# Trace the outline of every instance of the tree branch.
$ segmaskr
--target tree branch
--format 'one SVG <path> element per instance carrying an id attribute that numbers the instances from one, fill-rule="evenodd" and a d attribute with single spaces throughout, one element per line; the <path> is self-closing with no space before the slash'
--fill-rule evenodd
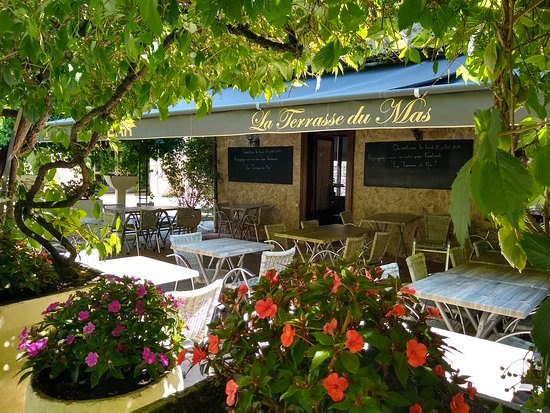
<path id="1" fill-rule="evenodd" d="M 527 13 L 536 7 L 540 4 L 544 2 L 544 0 L 534 0 L 534 1 L 529 4 L 529 5 L 513 16 L 513 22 L 515 23 L 519 18 Z"/>
<path id="2" fill-rule="evenodd" d="M 290 52 L 295 56 L 299 58 L 303 52 L 303 45 L 299 44 L 293 30 L 288 25 L 285 29 L 290 40 L 286 43 L 277 42 L 267 38 L 260 36 L 253 32 L 245 25 L 235 25 L 237 26 L 228 25 L 227 28 L 229 33 L 239 36 L 242 36 L 251 42 L 256 44 L 264 48 L 284 52 Z"/>

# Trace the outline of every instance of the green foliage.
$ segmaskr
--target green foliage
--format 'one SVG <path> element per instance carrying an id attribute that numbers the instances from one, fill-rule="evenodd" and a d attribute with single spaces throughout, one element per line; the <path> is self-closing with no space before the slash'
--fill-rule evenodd
<path id="1" fill-rule="evenodd" d="M 103 277 L 87 291 L 78 291 L 69 297 L 65 303 L 53 302 L 44 312 L 45 316 L 42 322 L 22 332 L 20 347 L 27 358 L 21 370 L 25 374 L 47 372 L 50 379 L 68 384 L 84 383 L 91 387 L 112 379 L 126 380 L 137 385 L 141 380 L 155 379 L 175 366 L 176 358 L 181 346 L 181 339 L 184 323 L 179 317 L 177 309 L 181 303 L 158 290 L 152 283 L 139 281 L 132 277 L 112 277 Z"/>
<path id="2" fill-rule="evenodd" d="M 11 118 L 6 118 L 0 117 L 0 148 L 4 146 L 7 146 L 11 138 L 12 132 L 14 125 L 15 119 Z"/>
<path id="3" fill-rule="evenodd" d="M 465 383 L 445 360 L 442 338 L 431 331 L 426 321 L 432 312 L 422 308 L 411 289 L 403 288 L 398 278 L 382 279 L 380 269 L 366 268 L 359 264 L 340 263 L 336 265 L 329 263 L 304 264 L 296 262 L 282 272 L 268 271 L 248 295 L 244 286 L 223 294 L 227 313 L 213 325 L 208 345 L 195 344 L 193 360 L 199 362 L 202 351 L 206 351 L 204 369 L 213 369 L 217 375 L 227 381 L 234 380 L 238 387 L 234 407 L 229 396 L 228 403 L 236 412 L 258 411 L 263 406 L 273 409 L 302 412 L 340 410 L 354 412 L 386 411 L 409 412 L 410 407 L 418 403 L 426 411 L 448 411 L 451 397 L 458 391 L 456 385 Z M 331 380 L 340 387 L 341 392 L 334 392 L 330 384 Z M 447 372 L 450 383 L 444 376 L 443 370 Z M 416 359 L 413 349 L 420 351 Z"/>

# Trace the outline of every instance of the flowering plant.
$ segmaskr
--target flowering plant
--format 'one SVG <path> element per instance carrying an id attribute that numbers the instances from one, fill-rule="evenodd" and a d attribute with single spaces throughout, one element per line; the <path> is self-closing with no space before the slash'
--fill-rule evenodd
<path id="1" fill-rule="evenodd" d="M 175 366 L 184 324 L 178 315 L 177 307 L 181 304 L 150 283 L 131 277 L 122 277 L 107 276 L 102 278 L 88 291 L 79 291 L 69 297 L 65 303 L 53 302 L 45 309 L 43 321 L 29 329 L 25 328 L 20 335 L 19 347 L 28 358 L 23 367 L 23 378 L 30 374 L 63 383 L 68 386 L 84 383 L 88 389 L 102 383 L 110 385 L 123 381 L 137 383 L 155 379 Z"/>
<path id="2" fill-rule="evenodd" d="M 444 359 L 443 338 L 430 330 L 426 319 L 441 316 L 436 309 L 424 310 L 414 295 L 414 289 L 402 286 L 400 280 L 390 277 L 382 280 L 380 270 L 347 263 L 295 264 L 282 272 L 268 271 L 248 297 L 246 285 L 224 294 L 227 314 L 211 326 L 213 330 L 208 345 L 196 345 L 192 363 L 202 362 L 204 367 L 213 369 L 226 380 L 226 403 L 237 412 L 262 411 L 327 411 L 331 409 L 353 412 L 427 412 L 438 411 L 467 412 L 476 390 L 470 384 L 465 391 L 456 386 L 465 383 Z"/>

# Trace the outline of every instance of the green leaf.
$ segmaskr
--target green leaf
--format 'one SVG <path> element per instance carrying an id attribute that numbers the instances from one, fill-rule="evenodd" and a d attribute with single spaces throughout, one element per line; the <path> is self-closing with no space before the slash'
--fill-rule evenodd
<path id="1" fill-rule="evenodd" d="M 538 351 L 542 357 L 547 358 L 550 356 L 550 324 L 548 321 L 548 314 L 550 314 L 550 300 L 546 300 L 540 305 L 533 318 L 533 324 L 532 337 Z"/>
<path id="2" fill-rule="evenodd" d="M 522 237 L 519 242 L 520 246 L 527 256 L 528 259 L 533 266 L 546 270 L 550 270 L 550 239 L 542 235 L 524 231 L 522 233 Z"/>
<path id="3" fill-rule="evenodd" d="M 541 147 L 537 152 L 532 161 L 530 165 L 533 176 L 536 182 L 544 186 L 550 186 L 550 144 L 546 144 Z"/>
<path id="4" fill-rule="evenodd" d="M 333 343 L 333 338 L 330 336 L 321 332 L 313 332 L 312 334 L 321 344 L 326 345 L 332 345 Z"/>
<path id="5" fill-rule="evenodd" d="M 509 225 L 506 225 L 499 229 L 498 233 L 499 241 L 501 247 L 502 253 L 509 263 L 513 266 L 521 270 L 525 267 L 526 261 L 526 256 L 524 252 L 520 247 L 518 241 L 516 237 L 516 232 L 514 228 Z"/>
<path id="6" fill-rule="evenodd" d="M 357 355 L 348 351 L 342 351 L 340 355 L 339 356 L 340 361 L 342 362 L 346 370 L 347 370 L 351 373 L 355 373 L 358 371 L 360 363 Z"/>
<path id="7" fill-rule="evenodd" d="M 465 163 L 459 171 L 451 187 L 450 208 L 450 213 L 452 220 L 455 234 L 458 241 L 459 241 L 462 246 L 468 237 L 470 222 L 470 202 L 471 198 L 470 183 L 470 178 L 472 161 L 471 159 Z"/>
<path id="8" fill-rule="evenodd" d="M 329 69 L 335 66 L 338 62 L 340 55 L 340 51 L 341 47 L 339 41 L 335 40 L 328 43 L 319 50 L 315 55 L 312 62 L 316 70 Z"/>
<path id="9" fill-rule="evenodd" d="M 300 388 L 294 385 L 291 385 L 286 392 L 282 394 L 279 400 L 281 401 L 294 395 Z"/>
<path id="10" fill-rule="evenodd" d="M 134 60 L 137 60 L 138 56 L 138 52 L 135 40 L 131 32 L 128 30 L 125 37 L 125 46 L 128 56 Z"/>
<path id="11" fill-rule="evenodd" d="M 311 370 L 313 370 L 314 369 L 331 356 L 331 351 L 327 350 L 319 350 L 314 354 L 313 359 L 311 365 Z"/>
<path id="12" fill-rule="evenodd" d="M 399 8 L 398 13 L 398 25 L 399 31 L 409 27 L 414 23 L 418 21 L 420 14 L 422 11 L 422 0 L 405 0 Z"/>
<path id="13" fill-rule="evenodd" d="M 497 51 L 496 42 L 492 41 L 487 44 L 483 55 L 485 64 L 492 75 L 493 73 L 494 75 L 496 65 L 497 63 Z"/>
<path id="14" fill-rule="evenodd" d="M 139 7 L 142 18 L 146 21 L 149 27 L 155 35 L 159 35 L 162 31 L 162 22 L 158 10 L 158 4 L 157 0 L 139 0 Z"/>
<path id="15" fill-rule="evenodd" d="M 409 370 L 408 368 L 405 354 L 400 352 L 394 352 L 393 355 L 395 362 L 394 369 L 398 379 L 404 388 L 407 383 L 409 374 Z"/>
<path id="16" fill-rule="evenodd" d="M 434 74 L 437 74 L 438 70 L 438 65 L 439 63 L 436 59 L 433 64 L 433 70 Z"/>

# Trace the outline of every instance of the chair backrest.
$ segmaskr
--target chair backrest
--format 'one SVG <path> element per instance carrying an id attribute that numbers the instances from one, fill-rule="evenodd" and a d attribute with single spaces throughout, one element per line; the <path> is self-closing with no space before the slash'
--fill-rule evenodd
<path id="1" fill-rule="evenodd" d="M 353 221 L 352 212 L 348 210 L 341 212 L 340 215 L 342 223 L 343 224 L 353 224 Z"/>
<path id="2" fill-rule="evenodd" d="M 450 248 L 449 253 L 451 261 L 453 268 L 457 266 L 461 265 L 467 262 L 465 251 L 464 247 L 460 246 Z"/>
<path id="3" fill-rule="evenodd" d="M 475 252 L 476 257 L 480 257 L 481 256 L 489 251 L 489 245 L 487 241 L 483 240 L 480 240 L 473 243 L 473 247 Z"/>
<path id="4" fill-rule="evenodd" d="M 422 253 L 418 253 L 413 255 L 406 258 L 407 265 L 409 269 L 410 275 L 413 282 L 418 281 L 428 276 L 427 268 L 426 264 L 425 255 Z"/>
<path id="5" fill-rule="evenodd" d="M 275 233 L 282 232 L 286 231 L 286 225 L 284 224 L 270 224 L 264 226 L 265 231 L 267 239 L 275 241 L 281 245 L 285 250 L 288 249 L 288 242 L 286 238 L 278 237 L 274 236 Z"/>
<path id="6" fill-rule="evenodd" d="M 399 266 L 397 262 L 392 262 L 394 263 L 389 263 L 384 265 L 380 265 L 380 270 L 381 268 L 383 272 L 380 278 L 382 279 L 386 279 L 390 276 L 398 279 L 400 278 L 399 267 Z"/>
<path id="7" fill-rule="evenodd" d="M 262 253 L 261 258 L 259 274 L 260 277 L 264 276 L 268 270 L 273 269 L 279 272 L 285 269 L 289 265 L 291 264 L 294 257 L 296 250 L 295 246 L 291 249 L 283 251 L 274 251 L 276 252 L 267 251 Z"/>
<path id="8" fill-rule="evenodd" d="M 301 221 L 300 224 L 301 228 L 304 229 L 319 227 L 319 221 L 315 219 L 316 220 L 311 220 Z"/>
<path id="9" fill-rule="evenodd" d="M 232 214 L 231 213 L 230 209 L 226 208 L 223 208 L 229 206 L 229 203 L 216 203 L 218 204 L 214 204 L 214 212 L 216 219 L 220 221 L 221 222 L 226 222 L 231 221 Z"/>
<path id="10" fill-rule="evenodd" d="M 342 257 L 347 260 L 354 258 L 358 258 L 364 252 L 365 237 L 361 236 L 362 237 L 348 237 L 346 240 Z"/>
<path id="11" fill-rule="evenodd" d="M 376 232 L 370 250 L 369 256 L 366 263 L 371 264 L 376 263 L 382 261 L 385 255 L 391 239 L 391 232 Z"/>
<path id="12" fill-rule="evenodd" d="M 113 230 L 117 229 L 116 228 L 116 221 L 119 216 L 119 214 L 115 212 L 107 211 L 103 211 L 105 212 L 102 212 L 99 218 L 100 223 L 101 227 L 108 227 Z M 122 227 L 122 223 L 121 221 L 121 225 Z"/>
<path id="13" fill-rule="evenodd" d="M 157 229 L 159 220 L 159 210 L 140 210 L 140 228 L 143 230 Z"/>
<path id="14" fill-rule="evenodd" d="M 429 241 L 433 243 L 446 244 L 448 239 L 451 220 L 450 216 L 446 215 L 425 215 L 424 218 L 425 240 Z"/>
<path id="15" fill-rule="evenodd" d="M 170 293 L 177 299 L 182 299 L 184 304 L 179 307 L 180 313 L 186 322 L 186 327 L 183 334 L 187 340 L 194 341 L 199 341 L 207 337 L 208 330 L 208 326 L 212 321 L 221 291 L 223 283 L 223 279 L 219 279 L 200 289 L 188 291 L 175 291 Z"/>
<path id="16" fill-rule="evenodd" d="M 176 215 L 176 226 L 179 228 L 187 228 L 191 232 L 195 232 L 197 227 L 201 220 L 201 210 L 192 208 L 178 208 Z"/>
<path id="17" fill-rule="evenodd" d="M 170 241 L 172 246 L 177 246 L 182 245 L 187 243 L 196 242 L 202 241 L 202 232 L 195 232 L 193 233 L 189 233 L 174 235 L 170 235 Z M 183 257 L 189 264 L 192 269 L 198 270 L 200 267 L 196 255 L 191 253 L 180 251 L 174 250 L 174 253 L 178 255 Z"/>

